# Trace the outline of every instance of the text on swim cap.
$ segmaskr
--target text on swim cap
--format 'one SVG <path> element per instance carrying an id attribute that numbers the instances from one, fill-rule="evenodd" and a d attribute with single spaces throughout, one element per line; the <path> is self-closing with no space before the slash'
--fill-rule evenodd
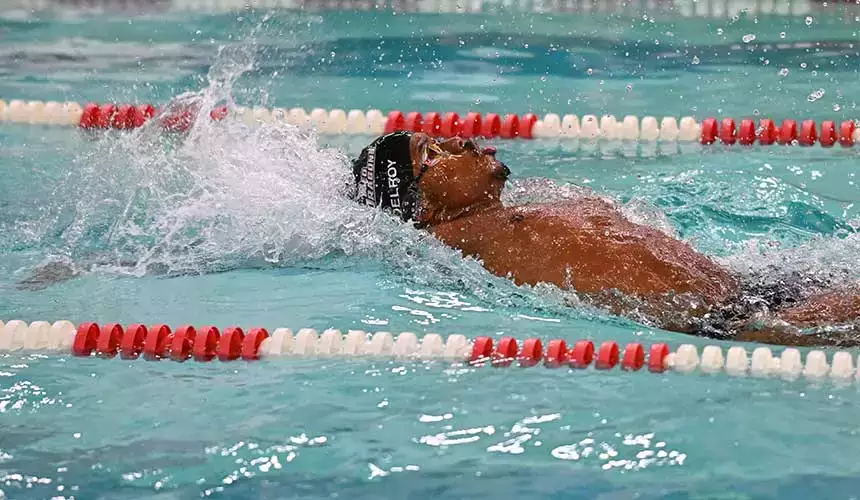
<path id="1" fill-rule="evenodd" d="M 391 207 L 396 215 L 400 216 L 402 212 L 401 208 L 399 192 L 398 189 L 400 180 L 397 174 L 396 162 L 389 159 L 387 159 L 388 166 L 387 170 L 389 193 L 390 203 L 391 201 Z"/>
<path id="2" fill-rule="evenodd" d="M 374 172 L 376 152 L 376 147 L 369 148 L 367 160 L 362 170 L 360 183 L 359 194 L 364 204 L 375 205 L 376 203 L 375 189 L 373 183 Z"/>

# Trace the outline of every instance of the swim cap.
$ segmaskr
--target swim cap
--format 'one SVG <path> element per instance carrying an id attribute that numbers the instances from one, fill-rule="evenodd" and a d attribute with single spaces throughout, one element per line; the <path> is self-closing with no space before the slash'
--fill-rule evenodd
<path id="1" fill-rule="evenodd" d="M 411 132 L 399 131 L 379 137 L 369 145 L 363 149 L 359 157 L 353 161 L 353 172 L 355 179 L 355 187 L 351 198 L 361 204 L 369 206 L 379 207 L 392 213 L 404 221 L 412 219 L 418 198 L 418 191 L 414 175 L 410 151 Z"/>

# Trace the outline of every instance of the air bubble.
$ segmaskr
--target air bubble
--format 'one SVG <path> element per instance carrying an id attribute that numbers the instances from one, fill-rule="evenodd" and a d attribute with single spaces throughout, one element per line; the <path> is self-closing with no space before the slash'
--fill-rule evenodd
<path id="1" fill-rule="evenodd" d="M 692 60 L 692 64 L 696 65 L 700 64 L 700 59 L 696 56 L 694 56 Z"/>
<path id="2" fill-rule="evenodd" d="M 814 20 L 812 16 L 806 16 L 805 20 L 805 24 L 808 26 L 810 26 L 813 22 Z"/>
<path id="3" fill-rule="evenodd" d="M 782 31 L 784 32 L 780 32 L 779 36 L 781 39 L 785 39 L 786 37 L 786 32 Z"/>
<path id="4" fill-rule="evenodd" d="M 588 68 L 587 70 L 587 74 L 590 75 L 594 74 L 593 73 L 593 69 L 592 68 Z"/>
<path id="5" fill-rule="evenodd" d="M 755 40 L 756 39 L 756 35 L 752 34 L 747 34 L 742 37 L 742 41 L 745 43 L 749 43 Z"/>
<path id="6" fill-rule="evenodd" d="M 838 104 L 833 104 L 833 111 L 836 112 L 840 111 L 841 110 L 841 106 Z"/>
<path id="7" fill-rule="evenodd" d="M 788 68 L 781 68 L 778 73 L 779 75 L 784 77 L 788 75 L 789 73 L 789 72 Z"/>

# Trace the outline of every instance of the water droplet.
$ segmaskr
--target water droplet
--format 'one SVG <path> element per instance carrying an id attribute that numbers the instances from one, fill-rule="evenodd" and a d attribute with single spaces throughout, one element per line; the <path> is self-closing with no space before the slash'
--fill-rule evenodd
<path id="1" fill-rule="evenodd" d="M 627 92 L 631 92 L 633 88 L 632 84 L 627 84 L 627 87 L 626 85 Z"/>
<path id="2" fill-rule="evenodd" d="M 833 111 L 836 112 L 840 111 L 841 110 L 841 106 L 838 104 L 833 104 Z"/>
<path id="3" fill-rule="evenodd" d="M 593 73 L 593 69 L 592 68 L 588 68 L 587 70 L 587 74 L 590 75 L 594 74 Z"/>
<path id="4" fill-rule="evenodd" d="M 806 16 L 805 20 L 805 24 L 808 26 L 810 26 L 813 22 L 814 20 L 812 16 Z"/>
<path id="5" fill-rule="evenodd" d="M 696 56 L 694 56 L 692 60 L 692 64 L 696 65 L 700 64 L 700 59 Z"/>
<path id="6" fill-rule="evenodd" d="M 790 73 L 789 72 L 788 68 L 781 68 L 778 73 L 781 76 L 786 76 Z"/>
<path id="7" fill-rule="evenodd" d="M 815 102 L 821 99 L 825 94 L 825 93 L 824 89 L 819 89 L 816 91 L 811 93 L 808 97 L 808 102 Z"/>
<path id="8" fill-rule="evenodd" d="M 546 82 L 547 81 L 547 77 L 546 75 L 542 75 L 540 78 L 540 79 L 542 82 Z"/>
<path id="9" fill-rule="evenodd" d="M 742 41 L 745 43 L 749 43 L 755 40 L 756 39 L 756 35 L 752 34 L 747 34 L 742 37 Z"/>
<path id="10" fill-rule="evenodd" d="M 754 109 L 753 112 L 754 116 L 759 116 L 760 112 L 758 109 Z"/>
<path id="11" fill-rule="evenodd" d="M 782 33 L 781 31 L 779 35 L 781 39 L 785 39 L 786 37 L 786 32 L 783 31 Z"/>
<path id="12" fill-rule="evenodd" d="M 722 35 L 724 32 L 722 28 L 718 28 L 717 33 L 718 35 Z"/>
<path id="13" fill-rule="evenodd" d="M 480 97 L 477 97 L 474 102 L 477 105 L 481 103 L 482 102 Z"/>
<path id="14" fill-rule="evenodd" d="M 803 69 L 807 68 L 807 63 L 803 62 L 805 63 L 801 63 L 800 66 Z"/>

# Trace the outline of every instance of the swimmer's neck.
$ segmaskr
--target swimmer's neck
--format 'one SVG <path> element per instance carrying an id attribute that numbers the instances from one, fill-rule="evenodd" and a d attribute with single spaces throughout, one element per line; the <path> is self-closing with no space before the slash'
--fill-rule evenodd
<path id="1" fill-rule="evenodd" d="M 422 212 L 420 226 L 431 229 L 436 226 L 452 222 L 463 222 L 472 217 L 478 215 L 486 215 L 492 212 L 499 211 L 504 208 L 501 201 L 495 199 L 484 202 L 473 204 L 467 207 L 458 209 L 454 209 L 443 207 L 436 208 L 432 206 L 425 206 Z"/>

